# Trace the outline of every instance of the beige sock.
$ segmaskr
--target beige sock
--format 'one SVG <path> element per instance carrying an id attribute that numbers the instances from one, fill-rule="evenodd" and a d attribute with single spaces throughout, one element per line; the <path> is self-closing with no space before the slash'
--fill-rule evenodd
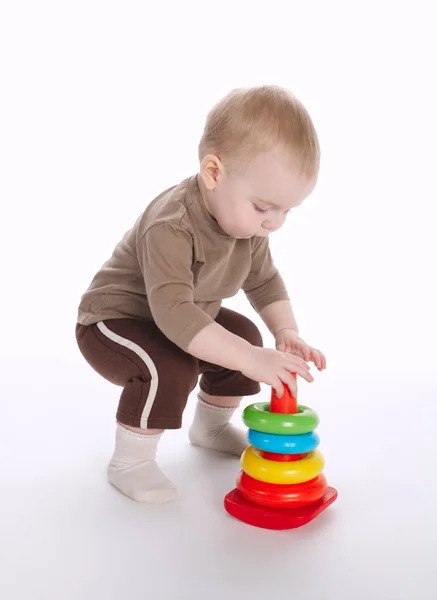
<path id="1" fill-rule="evenodd" d="M 169 502 L 177 496 L 176 488 L 172 482 L 168 480 L 159 468 L 155 461 L 157 445 L 162 433 L 152 435 L 135 433 L 117 423 L 115 451 L 107 469 L 109 482 L 126 495 L 138 502 L 155 503 Z"/>
<path id="2" fill-rule="evenodd" d="M 240 456 L 248 444 L 245 432 L 237 428 L 229 422 L 237 407 L 220 407 L 209 404 L 205 402 L 199 397 L 195 412 L 193 422 L 189 431 L 189 437 L 191 444 L 230 454 Z"/>

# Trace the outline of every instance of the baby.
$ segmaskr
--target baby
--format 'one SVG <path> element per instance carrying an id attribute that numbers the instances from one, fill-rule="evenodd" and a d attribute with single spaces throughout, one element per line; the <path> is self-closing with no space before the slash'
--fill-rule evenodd
<path id="1" fill-rule="evenodd" d="M 155 462 L 157 446 L 164 429 L 180 429 L 187 400 L 201 375 L 194 419 L 188 434 L 191 444 L 239 456 L 247 445 L 244 433 L 228 422 L 244 396 L 258 394 L 261 382 L 273 387 L 280 397 L 286 384 L 296 394 L 295 373 L 310 383 L 309 360 L 321 371 L 327 366 L 324 354 L 301 340 L 285 285 L 273 262 L 269 249 L 269 235 L 282 227 L 290 211 L 300 205 L 315 187 L 319 168 L 319 144 L 312 121 L 300 101 L 288 91 L 272 85 L 232 91 L 210 111 L 199 147 L 200 172 L 164 192 L 152 201 L 115 248 L 111 257 L 96 274 L 80 302 L 76 335 L 80 351 L 91 367 L 110 382 L 123 387 L 116 416 L 115 450 L 108 467 L 108 480 L 124 494 L 139 502 L 165 502 L 174 499 L 177 490 Z M 260 331 L 247 317 L 220 306 L 223 299 L 234 296 L 241 288 L 274 337 L 276 349 L 264 349 Z"/>

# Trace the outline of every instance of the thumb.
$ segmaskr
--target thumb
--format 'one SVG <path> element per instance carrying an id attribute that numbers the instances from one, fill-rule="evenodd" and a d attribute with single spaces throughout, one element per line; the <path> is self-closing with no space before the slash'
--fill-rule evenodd
<path id="1" fill-rule="evenodd" d="M 276 348 L 278 351 L 285 352 L 285 343 L 283 342 L 281 342 L 276 345 Z"/>

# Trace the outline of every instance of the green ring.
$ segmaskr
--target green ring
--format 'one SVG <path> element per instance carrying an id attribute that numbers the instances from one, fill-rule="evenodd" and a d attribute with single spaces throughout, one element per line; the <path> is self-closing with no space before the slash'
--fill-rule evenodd
<path id="1" fill-rule="evenodd" d="M 259 402 L 248 406 L 243 412 L 242 417 L 243 421 L 248 428 L 265 433 L 282 434 L 303 434 L 311 432 L 319 425 L 319 417 L 315 411 L 303 405 L 298 405 L 298 413 L 294 414 L 270 413 L 270 402 L 263 403 Z"/>

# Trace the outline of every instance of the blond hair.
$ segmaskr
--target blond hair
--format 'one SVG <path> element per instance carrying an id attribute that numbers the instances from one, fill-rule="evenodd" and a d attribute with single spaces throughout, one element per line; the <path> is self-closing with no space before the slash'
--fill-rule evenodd
<path id="1" fill-rule="evenodd" d="M 297 163 L 302 173 L 311 178 L 317 176 L 320 162 L 320 148 L 316 131 L 312 121 L 305 107 L 289 90 L 276 86 L 261 86 L 245 89 L 235 89 L 218 102 L 208 114 L 203 134 L 199 146 L 199 158 L 201 162 L 207 154 L 214 154 L 224 161 L 246 161 L 262 151 L 269 151 L 277 147 L 284 149 L 295 165 Z"/>

